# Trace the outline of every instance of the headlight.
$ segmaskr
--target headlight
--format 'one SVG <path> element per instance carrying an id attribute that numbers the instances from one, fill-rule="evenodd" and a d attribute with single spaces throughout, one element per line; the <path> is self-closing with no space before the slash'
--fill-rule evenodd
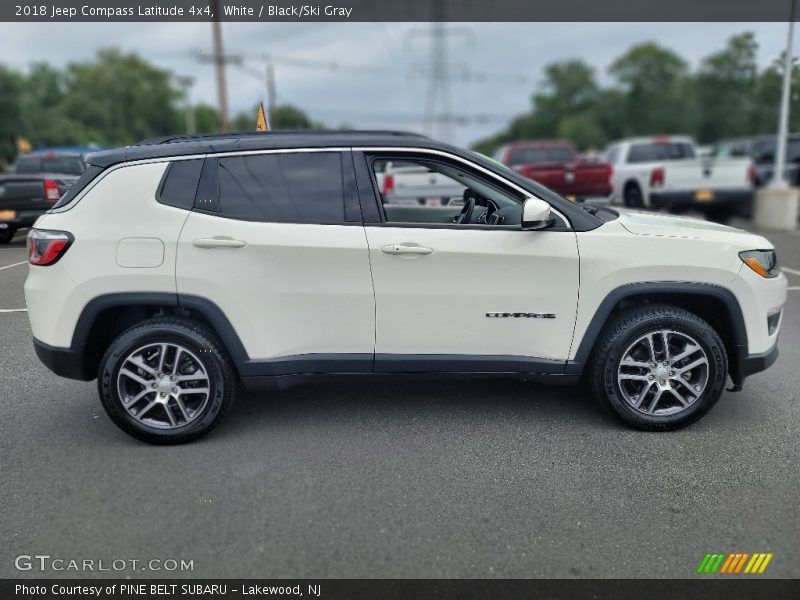
<path id="1" fill-rule="evenodd" d="M 776 255 L 774 250 L 751 250 L 739 252 L 739 256 L 744 263 L 759 275 L 766 278 L 775 278 L 781 271 L 778 267 Z"/>

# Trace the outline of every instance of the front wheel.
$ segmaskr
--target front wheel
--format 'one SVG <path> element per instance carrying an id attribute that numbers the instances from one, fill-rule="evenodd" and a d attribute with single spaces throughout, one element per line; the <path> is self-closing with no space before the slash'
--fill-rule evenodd
<path id="1" fill-rule="evenodd" d="M 7 244 L 12 240 L 14 236 L 15 230 L 9 227 L 10 228 L 0 229 L 0 244 Z"/>
<path id="2" fill-rule="evenodd" d="M 689 311 L 668 305 L 650 305 L 623 311 L 607 326 L 598 342 L 591 373 L 591 382 L 595 395 L 622 420 L 635 428 L 647 430 L 671 430 L 687 426 L 700 418 L 714 406 L 723 391 L 727 374 L 727 358 L 724 345 L 715 330 L 705 321 Z"/>
<path id="3" fill-rule="evenodd" d="M 104 409 L 115 424 L 130 435 L 144 441 L 157 444 L 172 444 L 186 442 L 205 434 L 218 424 L 233 403 L 236 393 L 236 380 L 233 369 L 223 348 L 212 333 L 190 320 L 166 317 L 152 319 L 139 324 L 124 332 L 111 343 L 100 364 L 98 376 L 98 389 Z"/>

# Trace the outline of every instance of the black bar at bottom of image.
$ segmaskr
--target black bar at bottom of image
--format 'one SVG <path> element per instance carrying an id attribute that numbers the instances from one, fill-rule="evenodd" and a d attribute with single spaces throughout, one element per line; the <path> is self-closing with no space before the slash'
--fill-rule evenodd
<path id="1" fill-rule="evenodd" d="M 0 579 L 0 597 L 4 600 L 84 600 L 88 599 L 113 600 L 235 599 L 250 600 L 265 598 L 319 598 L 327 600 L 360 600 L 471 599 L 612 600 L 656 600 L 661 599 L 748 600 L 800 598 L 800 580 L 791 579 L 723 578 L 717 579 L 621 579 L 570 580 L 566 579 L 505 580 L 501 579 L 298 579 L 287 580 L 201 579 L 196 580 L 114 579 Z"/>

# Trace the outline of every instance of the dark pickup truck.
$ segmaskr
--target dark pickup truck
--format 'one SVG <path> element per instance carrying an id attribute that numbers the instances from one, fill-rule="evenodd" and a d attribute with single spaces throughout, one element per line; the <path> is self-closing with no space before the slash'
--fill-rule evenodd
<path id="1" fill-rule="evenodd" d="M 581 160 L 575 148 L 570 142 L 563 140 L 514 141 L 501 146 L 495 154 L 495 159 L 525 176 L 573 200 L 594 196 L 609 196 L 612 190 L 611 182 L 612 168 L 610 164 L 600 161 L 595 162 Z"/>
<path id="2" fill-rule="evenodd" d="M 36 219 L 58 202 L 86 168 L 82 154 L 44 152 L 21 156 L 9 173 L 0 173 L 0 244 L 8 243 L 18 229 L 32 226 Z"/>

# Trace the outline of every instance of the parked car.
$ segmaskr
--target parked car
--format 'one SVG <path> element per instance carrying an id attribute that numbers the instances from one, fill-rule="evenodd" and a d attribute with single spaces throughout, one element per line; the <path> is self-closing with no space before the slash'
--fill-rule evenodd
<path id="1" fill-rule="evenodd" d="M 593 196 L 608 196 L 612 190 L 611 185 L 612 167 L 605 161 L 582 159 L 572 144 L 564 140 L 515 141 L 501 146 L 495 153 L 495 159 L 517 171 L 521 174 L 571 199 L 579 200 Z"/>
<path id="2" fill-rule="evenodd" d="M 37 218 L 54 205 L 85 170 L 83 155 L 48 151 L 21 156 L 8 174 L 0 174 L 0 244 L 8 243 L 18 229 L 31 226 Z"/>
<path id="3" fill-rule="evenodd" d="M 396 160 L 391 160 L 375 166 L 375 173 L 376 181 L 386 202 L 390 204 L 409 205 L 448 206 L 460 206 L 465 186 L 439 173 L 423 166 Z"/>
<path id="4" fill-rule="evenodd" d="M 416 135 L 380 132 L 258 133 L 176 138 L 90 155 L 88 174 L 28 232 L 30 267 L 24 293 L 37 355 L 56 375 L 97 382 L 101 402 L 111 419 L 127 433 L 152 443 L 182 443 L 210 431 L 231 408 L 239 384 L 252 389 L 275 389 L 332 375 L 402 377 L 418 374 L 439 377 L 516 377 L 531 381 L 575 383 L 585 374 L 596 396 L 626 423 L 641 429 L 670 430 L 696 421 L 718 401 L 729 375 L 737 391 L 748 376 L 774 363 L 787 286 L 771 244 L 762 236 L 698 220 L 577 205 L 512 170 L 472 153 Z M 400 159 L 464 184 L 462 207 L 393 205 L 375 182 L 374 171 L 384 162 Z"/>
<path id="5" fill-rule="evenodd" d="M 697 209 L 713 220 L 723 221 L 734 214 L 749 214 L 754 190 L 755 172 L 752 161 L 748 158 L 698 158 L 695 144 L 691 138 L 684 136 L 657 136 L 626 139 L 610 145 L 606 152 L 606 159 L 612 164 L 614 171 L 612 181 L 613 185 L 612 202 L 622 202 L 625 206 L 635 208 L 665 208 L 678 212 L 691 208 Z"/>
<path id="6" fill-rule="evenodd" d="M 776 151 L 776 135 L 761 135 L 757 136 L 722 140 L 714 145 L 712 154 L 717 158 L 748 158 L 752 160 L 755 166 L 755 184 L 758 188 L 771 182 L 773 176 Z M 800 186 L 800 133 L 788 135 L 784 176 L 791 186 Z"/>

